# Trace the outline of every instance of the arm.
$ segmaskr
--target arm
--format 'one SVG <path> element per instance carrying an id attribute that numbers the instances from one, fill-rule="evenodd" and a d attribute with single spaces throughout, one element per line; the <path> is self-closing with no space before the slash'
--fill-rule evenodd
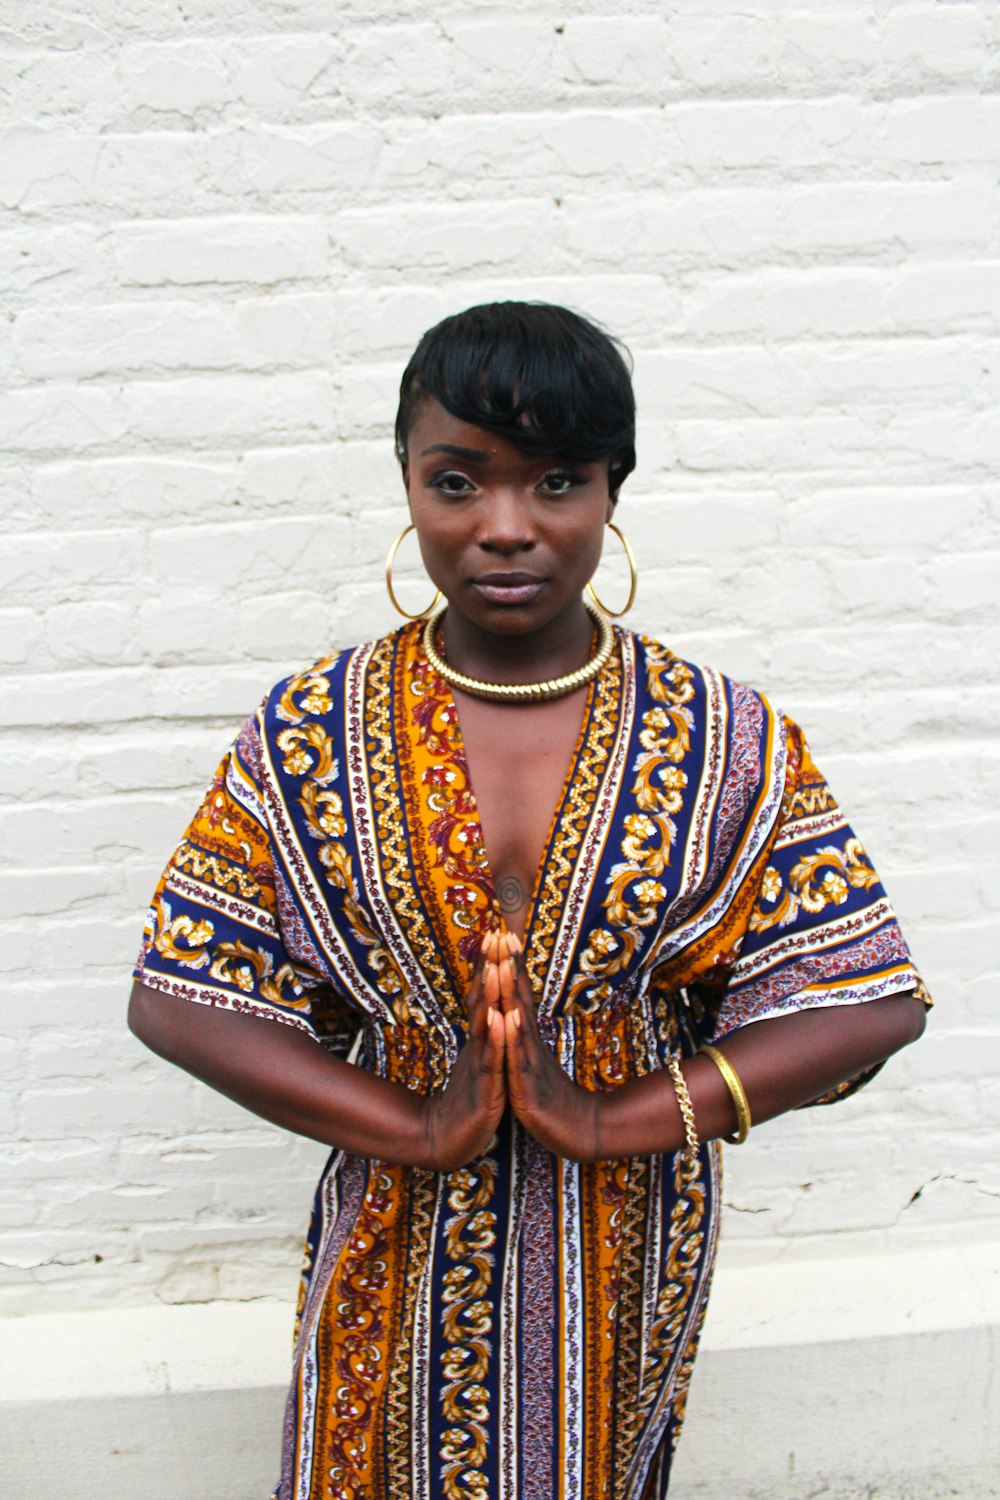
<path id="1" fill-rule="evenodd" d="M 739 1074 L 755 1125 L 807 1103 L 885 1059 L 921 1035 L 925 1022 L 925 1005 L 912 992 L 853 1005 L 802 1011 L 753 1023 L 727 1037 L 718 1047 Z M 659 1072 L 628 1083 L 614 1093 L 600 1096 L 604 1104 L 598 1121 L 601 1154 L 611 1157 L 679 1149 L 684 1143 L 683 1125 L 670 1074 Z M 695 1054 L 681 1068 L 691 1097 L 701 1141 L 724 1137 L 737 1129 L 736 1113 L 726 1083 L 710 1057 Z"/>
<path id="2" fill-rule="evenodd" d="M 534 1004 L 516 938 L 511 959 L 501 963 L 501 1002 L 505 1014 L 508 1078 L 512 1106 L 526 1128 L 551 1151 L 582 1162 L 679 1150 L 685 1143 L 683 1122 L 671 1076 L 660 1070 L 605 1093 L 591 1093 L 573 1083 L 562 1070 L 538 1033 Z M 855 1005 L 804 1011 L 756 1022 L 729 1036 L 719 1047 L 740 1076 L 755 1125 L 806 1103 L 884 1059 L 922 1034 L 926 1007 L 912 992 Z M 733 1133 L 737 1116 L 726 1084 L 711 1058 L 695 1055 L 682 1066 L 702 1142 Z"/>
<path id="3" fill-rule="evenodd" d="M 376 1077 L 326 1052 L 319 1043 L 287 1025 L 174 997 L 135 982 L 128 1015 L 130 1030 L 148 1047 L 253 1112 L 292 1131 L 366 1157 L 447 1171 L 478 1155 L 492 1135 L 504 1107 L 502 1021 L 487 1014 L 480 972 L 470 990 L 470 1041 L 460 1054 L 445 1091 L 428 1098 L 398 1083 Z"/>

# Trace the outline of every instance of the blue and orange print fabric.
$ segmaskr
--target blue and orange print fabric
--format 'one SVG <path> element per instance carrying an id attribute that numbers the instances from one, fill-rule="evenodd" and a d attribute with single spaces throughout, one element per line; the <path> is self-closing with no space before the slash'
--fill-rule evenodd
<path id="1" fill-rule="evenodd" d="M 316 1192 L 305 1257 L 277 1500 L 457 1500 L 503 1494 L 506 1500 L 645 1500 L 665 1493 L 712 1272 L 720 1206 L 720 1150 L 581 1165 L 553 1157 L 507 1117 L 482 1158 L 449 1175 L 333 1153 Z M 755 1021 L 809 1007 L 857 1003 L 923 988 L 875 870 L 812 762 L 801 732 L 751 689 L 681 660 L 661 644 L 618 630 L 617 651 L 587 692 L 579 737 L 532 895 L 525 949 L 543 1033 L 567 1072 L 586 1088 L 608 1089 Z M 424 658 L 417 625 L 337 655 L 278 685 L 243 728 L 158 884 L 136 975 L 154 989 L 299 1027 L 336 1054 L 425 1093 L 442 1086 L 465 1038 L 464 998 L 479 937 L 502 920 L 477 813 L 455 699 Z"/>

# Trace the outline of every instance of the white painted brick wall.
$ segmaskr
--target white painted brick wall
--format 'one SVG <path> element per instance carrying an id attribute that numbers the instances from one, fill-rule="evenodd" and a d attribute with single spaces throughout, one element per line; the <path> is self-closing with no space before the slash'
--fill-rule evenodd
<path id="1" fill-rule="evenodd" d="M 445 6 L 308 0 L 94 0 L 81 12 L 9 0 L 0 47 L 0 94 L 9 129 L 0 146 L 0 468 L 6 540 L 0 565 L 0 852 L 5 1018 L 0 1049 L 4 1306 L 17 1312 L 128 1302 L 291 1296 L 319 1148 L 266 1127 L 146 1054 L 123 1029 L 129 970 L 151 885 L 236 726 L 283 670 L 395 623 L 379 583 L 382 556 L 403 515 L 390 438 L 399 370 L 419 332 L 446 312 L 498 295 L 562 299 L 604 320 L 632 344 L 641 405 L 640 460 L 621 512 L 644 567 L 635 623 L 758 685 L 798 716 L 886 876 L 939 1007 L 927 1038 L 849 1105 L 770 1124 L 729 1161 L 728 1264 L 855 1253 L 1000 1237 L 1000 1073 L 995 906 L 1000 873 L 998 631 L 1000 421 L 1000 12 L 994 2 L 696 0 Z"/>

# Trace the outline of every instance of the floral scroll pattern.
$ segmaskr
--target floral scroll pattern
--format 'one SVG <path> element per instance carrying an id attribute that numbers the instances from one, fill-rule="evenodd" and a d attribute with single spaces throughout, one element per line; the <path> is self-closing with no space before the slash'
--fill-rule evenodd
<path id="1" fill-rule="evenodd" d="M 318 845 L 318 857 L 330 886 L 340 893 L 342 912 L 356 940 L 367 950 L 367 962 L 379 991 L 386 998 L 397 1021 L 423 1023 L 426 1019 L 420 1006 L 414 1003 L 402 970 L 361 898 L 352 857 L 344 840 L 347 824 L 343 795 L 332 784 L 340 778 L 340 763 L 325 725 L 308 717 L 328 715 L 332 705 L 329 676 L 318 667 L 289 682 L 280 700 L 278 715 L 292 726 L 279 732 L 275 740 L 283 756 L 282 768 L 289 778 L 300 782 L 298 801 L 308 833 Z"/>
<path id="2" fill-rule="evenodd" d="M 551 1500 L 556 1495 L 663 1500 L 708 1287 L 719 1218 L 718 1147 L 584 1166 L 550 1156 L 505 1117 L 486 1154 L 452 1175 L 334 1154 L 325 1172 L 304 1269 L 301 1324 L 277 1500 L 489 1500 Z M 615 1089 L 737 1026 L 811 1004 L 852 1004 L 919 985 L 876 873 L 809 757 L 800 732 L 750 689 L 678 659 L 666 647 L 617 630 L 618 650 L 581 701 L 581 732 L 537 876 L 525 953 L 545 1036 L 567 1072 L 585 1089 Z M 344 1057 L 361 1029 L 359 1065 L 427 1092 L 440 1088 L 464 1038 L 468 965 L 480 932 L 500 921 L 454 700 L 423 658 L 419 623 L 309 668 L 280 684 L 245 725 L 157 889 L 137 973 L 168 993 L 293 1023 Z"/>
<path id="3" fill-rule="evenodd" d="M 443 1415 L 446 1423 L 441 1448 L 443 1492 L 448 1500 L 487 1500 L 490 1485 L 484 1470 L 487 1453 L 487 1429 L 490 1403 L 489 1374 L 493 1311 L 488 1295 L 493 1275 L 496 1216 L 491 1210 L 497 1170 L 496 1160 L 488 1154 L 450 1176 L 448 1204 L 452 1211 L 446 1225 L 446 1251 L 450 1264 L 443 1277 Z"/>
<path id="4" fill-rule="evenodd" d="M 667 891 L 659 878 L 669 865 L 677 830 L 675 819 L 682 807 L 689 778 L 681 764 L 690 749 L 693 718 L 689 704 L 694 697 L 691 668 L 664 647 L 654 644 L 646 648 L 647 688 L 653 705 L 643 713 L 630 790 L 636 810 L 625 815 L 620 848 L 622 859 L 611 867 L 603 905 L 607 924 L 591 930 L 579 958 L 579 974 L 572 987 L 572 1001 L 581 1008 L 594 1011 L 610 1000 L 612 979 L 631 964 L 642 944 L 644 930 L 658 919 Z"/>
<path id="5" fill-rule="evenodd" d="M 427 837 L 443 882 L 442 897 L 452 923 L 459 931 L 458 955 L 471 966 L 484 932 L 499 925 L 500 915 L 476 809 L 466 758 L 459 731 L 457 706 L 443 682 L 421 656 L 410 663 L 408 689 L 413 700 L 412 719 L 417 732 L 421 793 L 425 811 Z"/>
<path id="6" fill-rule="evenodd" d="M 786 884 L 777 866 L 769 865 L 764 872 L 758 904 L 750 917 L 750 931 L 763 932 L 774 927 L 786 927 L 796 919 L 802 910 L 816 916 L 829 906 L 840 906 L 846 903 L 851 889 L 870 890 L 879 883 L 877 874 L 871 865 L 859 840 L 852 836 L 842 847 L 826 846 L 796 862 L 791 868 Z"/>

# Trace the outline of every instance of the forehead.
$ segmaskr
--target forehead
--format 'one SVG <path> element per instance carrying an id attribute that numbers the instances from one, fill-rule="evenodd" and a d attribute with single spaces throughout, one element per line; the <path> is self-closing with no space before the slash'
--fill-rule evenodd
<path id="1" fill-rule="evenodd" d="M 450 455 L 456 458 L 468 456 L 466 461 L 486 464 L 499 461 L 508 464 L 533 465 L 569 455 L 539 451 L 526 452 L 503 434 L 466 421 L 453 415 L 434 398 L 427 396 L 422 399 L 407 435 L 407 457 L 410 462 L 449 457 L 442 449 L 462 449 L 463 453 Z"/>
<path id="2" fill-rule="evenodd" d="M 411 459 L 423 457 L 427 448 L 442 445 L 465 448 L 493 457 L 518 451 L 510 441 L 499 434 L 456 417 L 430 396 L 422 398 L 408 435 L 408 451 Z"/>

